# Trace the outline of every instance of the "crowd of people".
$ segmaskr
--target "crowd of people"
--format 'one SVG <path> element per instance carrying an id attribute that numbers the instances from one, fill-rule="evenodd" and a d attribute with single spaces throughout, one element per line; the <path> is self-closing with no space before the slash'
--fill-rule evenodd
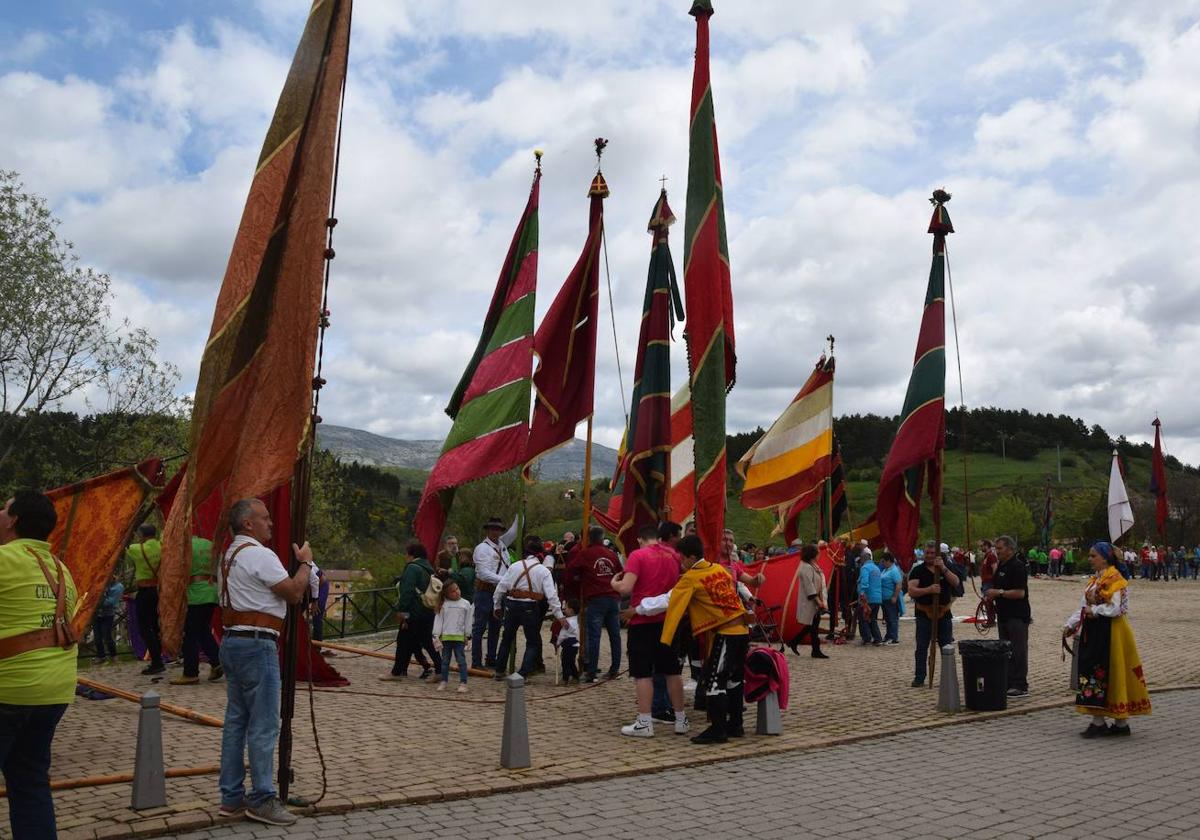
<path id="1" fill-rule="evenodd" d="M 913 687 L 925 685 L 930 647 L 954 642 L 951 608 L 978 565 L 985 601 L 992 606 L 1001 639 L 1011 645 L 1008 696 L 1027 696 L 1031 564 L 1010 536 L 984 541 L 968 560 L 945 544 L 926 543 L 906 575 L 889 550 L 876 555 L 868 545 L 798 541 L 785 551 L 797 553 L 787 617 L 764 609 L 755 592 L 764 586 L 773 552 L 737 543 L 733 531 L 725 531 L 716 557 L 708 557 L 693 527 L 667 521 L 640 529 L 637 548 L 622 558 L 598 527 L 581 539 L 568 531 L 558 543 L 529 534 L 513 552 L 517 530 L 491 517 L 473 550 L 449 536 L 433 560 L 419 543 L 408 547 L 409 561 L 396 584 L 399 624 L 393 668 L 383 679 L 406 679 L 411 661 L 443 692 L 456 669 L 459 692 L 466 692 L 471 673 L 505 680 L 512 671 L 527 679 L 546 671 L 541 630 L 549 620 L 562 683 L 617 679 L 625 662 L 633 684 L 634 718 L 619 731 L 630 738 L 654 738 L 657 724 L 678 735 L 691 735 L 693 715 L 705 715 L 708 726 L 690 739 L 700 745 L 745 737 L 744 716 L 750 657 L 777 651 L 750 647 L 755 638 L 827 660 L 821 641 L 886 648 L 900 644 L 899 616 L 911 599 L 914 614 Z M 309 545 L 292 546 L 297 568 L 290 574 L 270 545 L 274 526 L 265 504 L 251 498 L 235 503 L 227 513 L 232 539 L 214 568 L 197 558 L 189 584 L 181 686 L 197 683 L 201 651 L 210 663 L 209 679 L 225 679 L 226 705 L 221 751 L 219 815 L 287 826 L 297 819 L 279 800 L 273 781 L 280 694 L 278 644 L 288 606 L 318 601 L 320 576 Z M 74 695 L 78 648 L 71 627 L 77 598 L 70 572 L 51 552 L 48 540 L 58 518 L 48 497 L 22 490 L 0 508 L 0 764 L 7 784 L 14 836 L 54 836 L 54 815 L 47 778 L 54 730 Z M 1175 552 L 1146 549 L 1140 555 L 1099 541 L 1088 550 L 1089 575 L 1078 608 L 1063 623 L 1063 640 L 1077 637 L 1079 681 L 1075 708 L 1092 718 L 1083 736 L 1129 736 L 1128 718 L 1152 711 L 1130 622 L 1129 580 L 1148 567 L 1159 581 L 1182 569 Z M 143 675 L 163 671 L 155 602 L 161 550 L 152 526 L 143 526 L 126 554 L 135 572 L 135 607 L 149 659 Z M 97 655 L 106 662 L 113 658 L 112 623 L 122 586 L 114 579 L 96 609 Z M 211 619 L 219 605 L 223 630 L 220 645 L 211 635 Z M 195 557 L 204 559 L 211 543 L 192 545 Z M 603 668 L 600 649 L 606 635 L 609 657 Z"/>

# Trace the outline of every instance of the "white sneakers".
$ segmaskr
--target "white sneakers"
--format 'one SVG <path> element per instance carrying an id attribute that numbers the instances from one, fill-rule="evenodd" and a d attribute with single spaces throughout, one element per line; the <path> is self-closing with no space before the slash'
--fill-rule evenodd
<path id="1" fill-rule="evenodd" d="M 622 727 L 621 734 L 625 736 L 646 738 L 653 737 L 654 733 L 653 722 L 649 722 L 643 723 L 635 719 L 634 723 Z"/>
<path id="2" fill-rule="evenodd" d="M 678 735 L 686 735 L 690 730 L 690 720 L 686 715 L 680 716 L 677 713 L 674 725 L 674 732 Z"/>
<path id="3" fill-rule="evenodd" d="M 466 683 L 460 683 L 457 689 L 456 688 L 457 693 L 467 693 L 468 689 Z"/>

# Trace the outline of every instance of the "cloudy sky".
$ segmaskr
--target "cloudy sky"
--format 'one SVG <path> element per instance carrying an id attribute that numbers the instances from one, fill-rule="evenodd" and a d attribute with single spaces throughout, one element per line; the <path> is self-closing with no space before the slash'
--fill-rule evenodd
<path id="1" fill-rule="evenodd" d="M 1170 452 L 1200 463 L 1200 276 L 1200 2 L 975 2 L 717 0 L 712 26 L 713 81 L 725 183 L 740 363 L 729 405 L 731 430 L 771 423 L 803 381 L 830 331 L 838 337 L 837 412 L 897 413 L 906 387 L 930 259 L 928 194 L 944 185 L 958 232 L 950 240 L 966 404 L 1070 413 L 1134 439 L 1145 439 L 1158 412 Z M 676 214 L 683 220 L 687 162 L 686 131 L 694 31 L 688 0 L 604 0 L 588 3 L 521 0 L 356 0 L 346 112 L 324 414 L 327 421 L 406 438 L 439 438 L 450 423 L 441 411 L 471 352 L 532 174 L 532 148 L 544 148 L 538 313 L 546 308 L 584 243 L 593 137 L 606 136 L 608 250 L 621 364 L 630 379 L 650 239 L 644 229 L 664 173 Z M 18 170 L 29 188 L 48 197 L 82 259 L 113 276 L 119 312 L 154 332 L 190 391 L 253 166 L 308 7 L 307 0 L 52 0 L 8 5 L 0 22 L 0 168 Z M 597 380 L 597 439 L 616 445 L 624 419 L 605 294 Z M 677 267 L 682 257 L 682 220 L 673 236 Z M 674 381 L 683 379 L 682 347 L 677 345 Z M 952 355 L 947 394 L 959 395 Z"/>

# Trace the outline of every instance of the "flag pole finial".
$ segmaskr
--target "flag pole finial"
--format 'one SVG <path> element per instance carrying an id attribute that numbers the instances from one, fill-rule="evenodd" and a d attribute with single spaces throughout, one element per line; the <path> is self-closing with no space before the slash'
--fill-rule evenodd
<path id="1" fill-rule="evenodd" d="M 951 194 L 942 187 L 934 190 L 929 200 L 934 208 L 929 227 L 927 232 L 936 236 L 943 236 L 955 231 L 945 206 L 951 199 Z"/>
<path id="2" fill-rule="evenodd" d="M 610 194 L 605 180 L 601 171 L 601 158 L 604 150 L 608 144 L 608 140 L 602 137 L 598 137 L 593 140 L 597 159 L 597 165 L 596 174 L 592 182 L 588 193 L 589 197 L 594 197 L 607 198 Z"/>
<path id="3" fill-rule="evenodd" d="M 533 152 L 535 158 L 536 164 L 536 169 L 539 173 L 541 170 L 541 163 L 544 153 L 542 149 L 534 149 Z"/>

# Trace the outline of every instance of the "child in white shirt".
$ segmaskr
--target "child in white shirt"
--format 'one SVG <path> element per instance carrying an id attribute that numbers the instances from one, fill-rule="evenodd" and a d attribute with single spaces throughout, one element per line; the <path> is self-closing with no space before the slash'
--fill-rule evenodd
<path id="1" fill-rule="evenodd" d="M 434 620 L 433 634 L 435 647 L 442 651 L 441 678 L 437 686 L 438 691 L 444 691 L 448 683 L 451 654 L 457 663 L 460 677 L 459 693 L 467 692 L 468 671 L 465 649 L 470 636 L 474 612 L 473 605 L 461 597 L 461 592 L 457 583 L 452 580 L 446 582 L 439 596 L 439 607 Z"/>

